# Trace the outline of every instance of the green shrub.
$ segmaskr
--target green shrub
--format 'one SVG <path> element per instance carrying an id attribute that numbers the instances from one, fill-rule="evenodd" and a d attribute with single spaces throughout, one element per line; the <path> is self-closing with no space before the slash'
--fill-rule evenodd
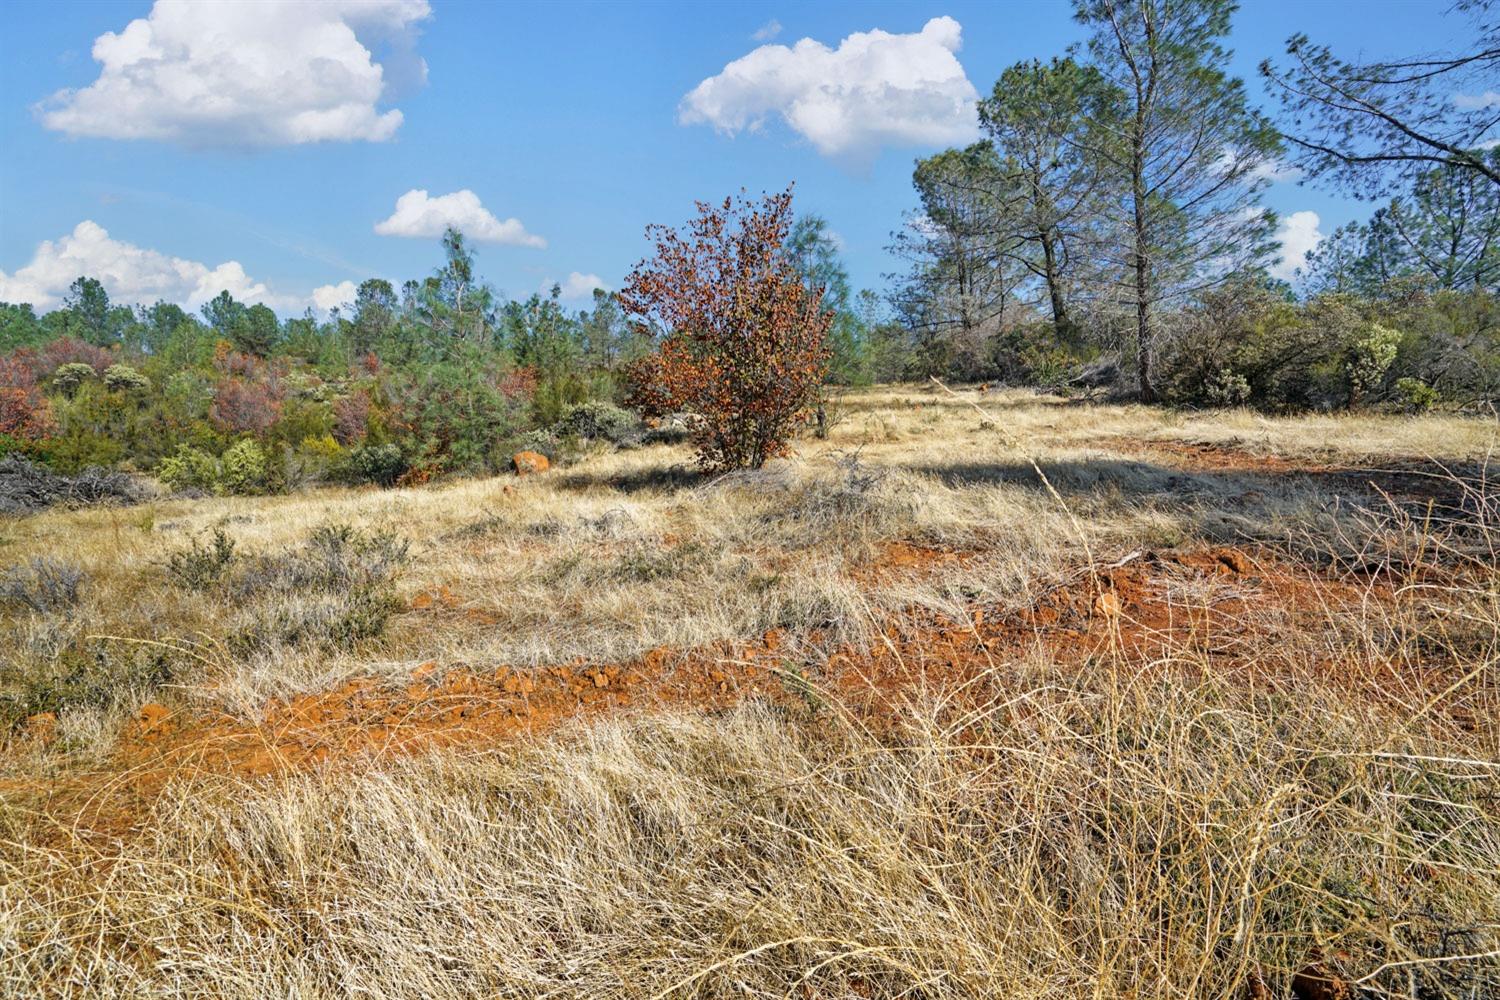
<path id="1" fill-rule="evenodd" d="M 348 463 L 350 478 L 357 482 L 367 482 L 386 487 L 392 486 L 409 467 L 399 446 L 393 443 L 366 445 L 353 449 L 349 454 Z"/>
<path id="2" fill-rule="evenodd" d="M 51 385 L 65 395 L 70 396 L 82 385 L 94 376 L 95 372 L 92 366 L 79 362 L 71 362 L 60 366 L 54 374 Z"/>
<path id="3" fill-rule="evenodd" d="M 162 460 L 155 471 L 158 479 L 172 490 L 199 490 L 220 495 L 230 494 L 241 495 L 264 492 L 268 483 L 268 465 L 264 452 L 253 440 L 246 439 L 232 446 L 218 459 L 198 449 L 182 444 L 175 454 Z"/>
<path id="4" fill-rule="evenodd" d="M 103 381 L 106 387 L 112 391 L 118 391 L 127 392 L 148 390 L 151 386 L 150 379 L 132 367 L 124 364 L 113 364 L 104 372 Z"/>
<path id="5" fill-rule="evenodd" d="M 592 440 L 604 440 L 616 445 L 634 442 L 640 438 L 642 431 L 641 423 L 634 414 L 606 401 L 590 401 L 569 407 L 554 428 L 554 433 Z"/>
<path id="6" fill-rule="evenodd" d="M 1437 389 L 1418 378 L 1404 377 L 1397 380 L 1395 387 L 1397 391 L 1405 401 L 1410 412 L 1421 413 L 1430 410 L 1440 399 L 1440 394 Z"/>
<path id="7" fill-rule="evenodd" d="M 225 577 L 235 558 L 235 544 L 222 529 L 216 529 L 209 544 L 202 544 L 196 539 L 192 540 L 188 549 L 174 553 L 167 559 L 166 568 L 169 575 L 178 585 L 191 590 L 207 590 L 219 584 Z"/>
<path id="8" fill-rule="evenodd" d="M 269 473 L 270 487 L 277 492 L 297 489 L 328 481 L 347 468 L 347 454 L 331 435 L 326 435 L 303 438 L 296 446 L 288 445 L 281 449 L 281 461 Z"/>
<path id="9" fill-rule="evenodd" d="M 1020 350 L 1020 362 L 1026 378 L 1030 383 L 1043 388 L 1059 388 L 1066 382 L 1076 359 L 1066 348 L 1047 344 L 1027 344 Z"/>
<path id="10" fill-rule="evenodd" d="M 247 438 L 227 449 L 219 461 L 219 476 L 216 492 L 240 495 L 253 494 L 263 492 L 267 484 L 267 460 L 260 446 Z"/>
<path id="11" fill-rule="evenodd" d="M 198 449 L 185 445 L 180 445 L 175 454 L 163 459 L 158 465 L 155 471 L 157 478 L 170 489 L 175 491 L 192 490 L 213 491 L 217 485 L 219 472 L 216 460 L 210 455 Z"/>
<path id="12" fill-rule="evenodd" d="M 521 451 L 532 451 L 542 454 L 552 462 L 556 462 L 560 451 L 560 442 L 554 434 L 546 430 L 532 430 L 509 438 L 500 450 L 504 454 L 496 457 L 497 464 L 508 464 L 514 454 Z"/>
<path id="13" fill-rule="evenodd" d="M 1203 388 L 1204 401 L 1212 406 L 1227 408 L 1243 406 L 1251 400 L 1251 386 L 1246 378 L 1226 366 L 1207 379 Z"/>
<path id="14" fill-rule="evenodd" d="M 1351 347 L 1346 364 L 1346 370 L 1349 386 L 1349 406 L 1355 406 L 1368 394 L 1380 387 L 1397 355 L 1402 336 L 1399 332 L 1371 322 Z"/>

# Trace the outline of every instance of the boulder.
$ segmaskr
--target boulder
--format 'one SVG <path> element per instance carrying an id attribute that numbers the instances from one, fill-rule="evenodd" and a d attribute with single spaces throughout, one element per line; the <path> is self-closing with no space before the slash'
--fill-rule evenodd
<path id="1" fill-rule="evenodd" d="M 523 476 L 542 473 L 549 469 L 550 463 L 546 456 L 534 451 L 527 450 L 516 453 L 512 460 L 512 468 L 518 476 Z"/>

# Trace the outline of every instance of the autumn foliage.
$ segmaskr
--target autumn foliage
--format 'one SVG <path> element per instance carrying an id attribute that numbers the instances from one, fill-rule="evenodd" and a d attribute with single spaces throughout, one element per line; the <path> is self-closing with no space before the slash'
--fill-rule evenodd
<path id="1" fill-rule="evenodd" d="M 782 250 L 791 225 L 791 189 L 759 199 L 727 198 L 721 204 L 697 203 L 698 215 L 680 230 L 654 225 L 646 233 L 655 245 L 655 256 L 637 265 L 619 298 L 624 309 L 642 328 L 664 331 L 657 350 L 630 370 L 633 402 L 649 415 L 682 410 L 699 417 L 696 439 L 701 465 L 710 470 L 760 467 L 767 459 L 785 453 L 788 437 L 814 406 L 829 358 L 825 337 L 834 315 L 821 306 L 821 288 L 808 288 Z"/>
<path id="2" fill-rule="evenodd" d="M 37 382 L 33 352 L 22 350 L 9 357 L 0 357 L 0 436 L 9 436 L 27 440 L 42 438 L 54 428 L 48 402 Z"/>

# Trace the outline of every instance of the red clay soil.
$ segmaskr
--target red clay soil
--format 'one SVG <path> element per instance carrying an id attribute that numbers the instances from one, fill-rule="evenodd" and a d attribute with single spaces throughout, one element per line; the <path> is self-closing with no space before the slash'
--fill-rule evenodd
<path id="1" fill-rule="evenodd" d="M 0 794 L 31 800 L 64 828 L 115 835 L 127 834 L 170 782 L 208 774 L 252 778 L 320 766 L 352 766 L 388 755 L 438 748 L 480 750 L 548 731 L 566 720 L 678 706 L 717 711 L 751 695 L 794 706 L 834 700 L 879 727 L 919 691 L 962 689 L 965 682 L 1040 647 L 1060 662 L 1084 663 L 1110 652 L 1145 665 L 1168 649 L 1196 648 L 1213 662 L 1233 666 L 1242 616 L 1255 603 L 1316 612 L 1346 588 L 1356 600 L 1355 586 L 1321 580 L 1230 547 L 1187 552 L 1137 553 L 1120 563 L 1080 573 L 1030 608 L 1006 614 L 975 607 L 968 621 L 907 616 L 893 622 L 867 650 L 839 649 L 821 664 L 801 652 L 792 656 L 781 633 L 772 631 L 754 642 L 685 652 L 659 649 L 623 664 L 574 664 L 534 669 L 425 664 L 403 684 L 361 678 L 333 690 L 269 704 L 258 721 L 226 716 L 194 716 L 149 704 L 120 739 L 112 759 L 100 771 L 68 776 L 43 787 L 4 782 Z M 875 573 L 934 571 L 973 556 L 898 544 L 869 570 Z M 451 593 L 417 597 L 415 608 L 454 603 Z M 1201 597 L 1206 579 L 1231 582 L 1207 602 Z M 1179 589 L 1193 585 L 1198 596 L 1187 600 Z M 47 738 L 35 726 L 31 738 Z"/>

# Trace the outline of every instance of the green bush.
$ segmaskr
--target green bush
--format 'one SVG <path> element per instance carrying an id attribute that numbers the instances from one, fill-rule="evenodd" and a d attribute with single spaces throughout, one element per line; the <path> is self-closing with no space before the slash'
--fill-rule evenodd
<path id="1" fill-rule="evenodd" d="M 198 449 L 185 445 L 180 446 L 175 454 L 162 460 L 156 470 L 157 478 L 172 490 L 196 489 L 217 494 L 245 495 L 264 492 L 268 483 L 268 465 L 264 452 L 253 440 L 245 439 L 232 446 L 218 459 Z"/>
<path id="2" fill-rule="evenodd" d="M 392 486 L 407 469 L 408 465 L 399 446 L 393 443 L 366 445 L 353 449 L 349 454 L 348 463 L 350 478 L 357 482 L 367 482 L 386 487 Z"/>
<path id="3" fill-rule="evenodd" d="M 604 440 L 616 445 L 630 443 L 639 439 L 642 433 L 641 423 L 635 415 L 613 404 L 603 401 L 589 401 L 569 407 L 554 428 L 554 432 L 561 435 L 570 435 L 589 440 Z"/>
<path id="4" fill-rule="evenodd" d="M 1417 378 L 1404 377 L 1397 380 L 1395 387 L 1397 391 L 1405 401 L 1408 409 L 1416 413 L 1426 412 L 1436 405 L 1440 398 L 1438 390 Z"/>
<path id="5" fill-rule="evenodd" d="M 60 366 L 54 374 L 52 381 L 53 387 L 65 395 L 70 396 L 82 385 L 94 376 L 94 370 L 90 365 L 79 362 L 71 362 Z"/>
<path id="6" fill-rule="evenodd" d="M 191 490 L 214 491 L 218 481 L 219 472 L 216 460 L 205 452 L 187 445 L 180 445 L 175 454 L 163 459 L 158 465 L 155 471 L 157 478 L 170 489 L 176 491 Z"/>
<path id="7" fill-rule="evenodd" d="M 293 490 L 328 481 L 347 468 L 347 456 L 344 450 L 331 435 L 304 438 L 294 446 L 289 444 L 281 448 L 281 460 L 269 472 L 269 484 L 275 492 Z"/>
<path id="8" fill-rule="evenodd" d="M 220 459 L 220 472 L 218 492 L 241 495 L 264 492 L 267 482 L 267 459 L 260 446 L 252 440 L 247 439 L 239 442 L 227 450 Z"/>
<path id="9" fill-rule="evenodd" d="M 1346 369 L 1349 386 L 1349 406 L 1357 405 L 1365 396 L 1380 388 L 1397 355 L 1402 337 L 1401 333 L 1372 322 L 1351 346 L 1346 364 Z"/>
<path id="10" fill-rule="evenodd" d="M 1205 401 L 1212 406 L 1226 408 L 1238 407 L 1247 404 L 1251 398 L 1251 388 L 1247 379 L 1242 375 L 1225 366 L 1206 380 L 1203 392 Z"/>
<path id="11" fill-rule="evenodd" d="M 543 455 L 551 462 L 557 462 L 560 450 L 560 442 L 554 434 L 546 430 L 533 430 L 508 438 L 496 458 L 497 465 L 508 464 L 514 454 L 521 451 L 533 451 Z"/>
<path id="12" fill-rule="evenodd" d="M 169 575 L 178 585 L 191 590 L 206 590 L 215 586 L 224 579 L 235 558 L 235 544 L 222 529 L 216 529 L 209 544 L 202 544 L 196 539 L 192 540 L 188 548 L 170 555 L 165 567 Z"/>
<path id="13" fill-rule="evenodd" d="M 151 384 L 150 379 L 132 367 L 124 364 L 113 364 L 105 372 L 103 378 L 105 386 L 112 391 L 120 391 L 125 392 L 150 390 Z"/>

